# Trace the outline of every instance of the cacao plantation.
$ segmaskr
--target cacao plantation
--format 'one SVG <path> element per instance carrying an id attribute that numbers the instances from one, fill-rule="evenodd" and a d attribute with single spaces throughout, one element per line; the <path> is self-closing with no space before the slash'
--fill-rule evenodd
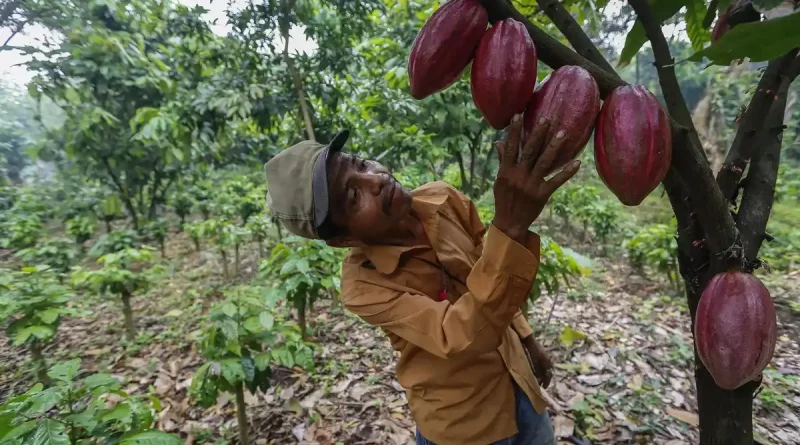
<path id="1" fill-rule="evenodd" d="M 558 2 L 511 0 L 0 0 L 0 445 L 363 444 L 487 444 L 800 445 L 800 229 L 800 0 Z"/>
<path id="2" fill-rule="evenodd" d="M 520 22 L 509 18 L 495 23 L 483 36 L 474 57 L 471 74 L 471 90 L 474 103 L 489 124 L 496 129 L 502 129 L 508 126 L 513 116 L 524 111 L 533 94 L 537 78 L 537 55 L 535 46 L 524 25 Z"/>
<path id="3" fill-rule="evenodd" d="M 776 344 L 777 333 L 775 308 L 769 293 L 763 283 L 754 275 L 736 271 L 719 273 L 711 279 L 702 294 L 697 309 L 694 332 L 698 355 L 718 386 L 725 389 L 733 390 L 758 377 L 772 358 Z"/>
<path id="4" fill-rule="evenodd" d="M 545 139 L 550 140 L 560 129 L 565 131 L 567 140 L 563 144 L 548 174 L 558 170 L 577 157 L 583 150 L 591 136 L 597 116 L 600 110 L 600 93 L 596 82 L 586 69 L 576 66 L 565 66 L 556 70 L 545 78 L 537 87 L 524 115 L 524 127 L 526 140 L 537 120 L 544 116 L 551 124 Z"/>
<path id="5" fill-rule="evenodd" d="M 436 11 L 421 29 L 413 43 L 408 62 L 408 70 L 411 94 L 416 99 L 422 99 L 446 88 L 454 83 L 472 60 L 476 49 L 488 25 L 487 13 L 477 0 L 451 0 Z"/>
<path id="6" fill-rule="evenodd" d="M 672 151 L 671 133 L 668 117 L 655 96 L 641 85 L 630 85 L 617 88 L 606 97 L 598 117 L 594 142 L 596 169 L 601 179 L 623 204 L 630 206 L 639 205 L 658 185 L 664 178 L 669 168 Z"/>

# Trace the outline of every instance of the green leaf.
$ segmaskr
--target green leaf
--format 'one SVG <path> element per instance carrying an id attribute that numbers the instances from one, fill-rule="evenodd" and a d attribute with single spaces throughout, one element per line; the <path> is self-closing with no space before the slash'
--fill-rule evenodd
<path id="1" fill-rule="evenodd" d="M 221 375 L 230 385 L 234 385 L 245 380 L 245 373 L 239 358 L 231 358 L 222 360 L 219 362 L 221 367 Z"/>
<path id="2" fill-rule="evenodd" d="M 32 420 L 27 422 L 23 423 L 0 436 L 0 445 L 15 445 L 23 442 L 19 440 L 20 438 L 36 428 L 38 424 L 38 420 Z M 2 431 L 0 431 L 0 434 L 5 433 Z"/>
<path id="3" fill-rule="evenodd" d="M 46 412 L 58 404 L 62 401 L 63 394 L 60 388 L 56 387 L 51 387 L 36 394 L 31 397 L 31 404 L 28 409 L 29 412 L 34 413 L 42 413 Z"/>
<path id="4" fill-rule="evenodd" d="M 81 363 L 81 359 L 74 359 L 67 362 L 56 365 L 50 368 L 50 370 L 46 374 L 53 379 L 65 382 L 71 382 L 77 374 L 80 368 Z"/>
<path id="5" fill-rule="evenodd" d="M 568 324 L 563 330 L 559 337 L 562 343 L 566 347 L 570 347 L 577 341 L 582 340 L 586 338 L 586 334 L 580 331 L 572 329 Z"/>
<path id="6" fill-rule="evenodd" d="M 233 317 L 236 315 L 237 311 L 236 306 L 233 304 L 229 302 L 225 302 L 221 307 L 221 311 L 227 316 L 229 317 Z"/>
<path id="7" fill-rule="evenodd" d="M 262 312 L 259 317 L 261 326 L 266 330 L 272 330 L 274 325 L 274 319 L 273 315 L 267 312 Z"/>
<path id="8" fill-rule="evenodd" d="M 263 371 L 269 367 L 271 359 L 270 354 L 266 353 L 257 353 L 254 358 L 254 362 L 256 367 L 259 371 Z"/>
<path id="9" fill-rule="evenodd" d="M 120 445 L 183 445 L 183 441 L 176 436 L 162 431 L 148 431 L 136 434 L 121 441 Z"/>
<path id="10" fill-rule="evenodd" d="M 245 321 L 244 326 L 244 328 L 249 331 L 255 333 L 261 331 L 261 327 L 260 322 L 258 317 L 252 316 L 254 317 L 250 317 Z"/>
<path id="11" fill-rule="evenodd" d="M 724 34 L 722 38 L 706 48 L 693 54 L 688 60 L 701 61 L 705 58 L 718 65 L 728 65 L 733 61 L 747 57 L 753 62 L 761 62 L 775 59 L 783 55 L 798 45 L 800 41 L 800 13 L 796 13 L 766 21 L 739 24 Z"/>
<path id="12" fill-rule="evenodd" d="M 55 333 L 52 327 L 44 325 L 34 325 L 32 326 L 26 326 L 16 331 L 14 337 L 14 345 L 18 346 L 24 343 L 31 337 L 34 337 L 43 340 L 50 338 Z"/>
<path id="13" fill-rule="evenodd" d="M 60 311 L 56 309 L 51 308 L 36 312 L 37 317 L 45 324 L 51 324 L 55 322 L 58 318 Z"/>
<path id="14" fill-rule="evenodd" d="M 711 34 L 709 30 L 703 26 L 703 21 L 707 12 L 704 0 L 687 0 L 687 9 L 684 17 L 686 22 L 687 34 L 689 37 L 694 51 L 698 51 L 702 49 L 706 43 L 710 41 Z"/>
<path id="15" fill-rule="evenodd" d="M 174 156 L 177 160 L 182 162 L 184 159 L 184 155 L 183 151 L 182 151 L 176 147 L 172 147 L 171 151 L 173 156 Z"/>
<path id="16" fill-rule="evenodd" d="M 625 43 L 620 55 L 618 66 L 621 67 L 627 66 L 639 50 L 648 40 L 641 22 L 638 19 L 627 35 Z M 658 22 L 662 23 L 676 14 L 684 6 L 689 2 L 694 0 L 649 0 L 652 13 Z"/>
<path id="17" fill-rule="evenodd" d="M 102 421 L 110 421 L 128 419 L 131 417 L 131 406 L 127 403 L 120 403 L 115 406 L 111 411 L 107 413 L 102 417 Z"/>
<path id="18" fill-rule="evenodd" d="M 70 441 L 64 424 L 50 419 L 46 419 L 39 422 L 38 427 L 34 433 L 30 443 L 32 445 L 69 445 Z"/>
<path id="19" fill-rule="evenodd" d="M 79 103 L 80 101 L 80 97 L 76 90 L 71 87 L 67 87 L 65 93 L 65 97 L 68 102 L 73 103 Z"/>
<path id="20" fill-rule="evenodd" d="M 102 386 L 115 386 L 119 384 L 119 383 L 115 378 L 110 375 L 106 374 L 94 374 L 87 377 L 84 381 L 86 385 L 89 389 L 95 389 Z"/>

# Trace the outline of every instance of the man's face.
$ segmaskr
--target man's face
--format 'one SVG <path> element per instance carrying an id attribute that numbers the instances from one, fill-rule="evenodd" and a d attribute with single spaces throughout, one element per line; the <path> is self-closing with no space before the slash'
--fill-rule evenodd
<path id="1" fill-rule="evenodd" d="M 332 245 L 380 244 L 390 237 L 399 222 L 410 213 L 412 200 L 409 191 L 402 187 L 386 168 L 377 162 L 364 160 L 348 153 L 334 152 L 328 157 L 328 180 L 330 207 L 334 224 L 347 230 L 346 240 L 333 240 Z"/>

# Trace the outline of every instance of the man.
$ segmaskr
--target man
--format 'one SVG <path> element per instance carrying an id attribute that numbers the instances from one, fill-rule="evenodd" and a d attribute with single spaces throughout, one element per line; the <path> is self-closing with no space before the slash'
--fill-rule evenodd
<path id="1" fill-rule="evenodd" d="M 547 140 L 549 122 L 541 118 L 525 145 L 521 145 L 521 116 L 514 116 L 506 142 L 497 143 L 500 165 L 494 188 L 496 214 L 488 230 L 483 225 L 471 200 L 443 182 L 430 183 L 412 191 L 405 190 L 382 165 L 341 152 L 348 133 L 340 133 L 327 146 L 308 141 L 299 143 L 270 160 L 265 167 L 269 190 L 267 197 L 269 208 L 291 232 L 308 238 L 325 240 L 330 246 L 351 248 L 343 265 L 342 298 L 346 307 L 370 324 L 383 328 L 400 357 L 397 366 L 398 381 L 407 391 L 410 409 L 417 424 L 417 444 L 482 445 L 494 444 L 554 445 L 553 429 L 538 384 L 549 385 L 553 364 L 536 341 L 520 309 L 530 291 L 539 264 L 539 237 L 528 230 L 553 192 L 577 172 L 580 161 L 574 161 L 548 181 L 544 179 L 564 139 L 563 129 Z"/>

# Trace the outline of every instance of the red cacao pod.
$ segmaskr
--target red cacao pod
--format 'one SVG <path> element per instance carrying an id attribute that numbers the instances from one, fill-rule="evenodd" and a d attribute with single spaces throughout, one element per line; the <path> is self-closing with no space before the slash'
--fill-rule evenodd
<path id="1" fill-rule="evenodd" d="M 601 103 L 599 90 L 596 82 L 587 70 L 578 66 L 563 66 L 546 77 L 537 87 L 524 115 L 524 134 L 523 139 L 527 140 L 537 120 L 542 117 L 547 118 L 551 125 L 546 136 L 547 141 L 560 130 L 565 130 L 567 139 L 563 144 L 549 173 L 558 170 L 581 153 L 591 136 L 595 121 L 600 110 Z"/>
<path id="2" fill-rule="evenodd" d="M 667 115 L 654 95 L 640 85 L 629 85 L 616 88 L 606 98 L 600 112 L 595 130 L 595 165 L 601 179 L 623 204 L 633 206 L 640 204 L 657 186 L 664 179 L 670 164 L 672 151 L 670 127 Z"/>
<path id="3" fill-rule="evenodd" d="M 409 58 L 408 67 L 411 95 L 416 99 L 421 99 L 447 88 L 457 80 L 472 59 L 476 49 L 488 25 L 488 14 L 477 0 L 452 0 L 440 7 L 428 20 L 415 38 Z"/>
<path id="4" fill-rule="evenodd" d="M 728 17 L 734 5 L 730 5 L 724 12 L 720 14 L 716 23 L 713 28 L 711 36 L 711 41 L 714 42 L 720 39 L 730 28 L 728 22 Z"/>
<path id="5" fill-rule="evenodd" d="M 775 348 L 777 323 L 775 309 L 769 293 L 761 281 L 753 275 L 735 271 L 718 274 L 712 278 L 703 292 L 697 308 L 695 323 L 695 340 L 699 357 L 719 387 L 731 390 L 757 378 L 771 360 Z"/>
<path id="6" fill-rule="evenodd" d="M 495 23 L 483 36 L 475 53 L 471 74 L 471 87 L 473 100 L 476 106 L 488 123 L 496 129 L 502 129 L 508 126 L 513 116 L 524 111 L 533 94 L 537 78 L 537 58 L 535 46 L 524 25 L 520 22 L 510 18 Z"/>

